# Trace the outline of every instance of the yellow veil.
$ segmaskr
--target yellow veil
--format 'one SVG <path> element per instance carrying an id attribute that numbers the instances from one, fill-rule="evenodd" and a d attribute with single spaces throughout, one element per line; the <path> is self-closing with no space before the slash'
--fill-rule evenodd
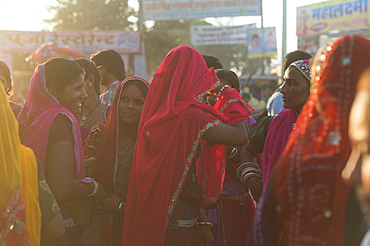
<path id="1" fill-rule="evenodd" d="M 21 145 L 18 133 L 18 124 L 9 105 L 3 85 L 0 82 L 0 176 L 0 245 L 40 245 L 41 227 L 41 212 L 39 206 L 38 195 L 38 187 L 37 164 L 35 156 L 31 149 Z"/>

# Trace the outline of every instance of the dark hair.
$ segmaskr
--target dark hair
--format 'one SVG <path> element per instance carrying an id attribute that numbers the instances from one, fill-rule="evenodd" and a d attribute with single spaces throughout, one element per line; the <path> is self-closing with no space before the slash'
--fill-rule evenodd
<path id="1" fill-rule="evenodd" d="M 237 76 L 233 71 L 225 69 L 217 69 L 216 72 L 217 77 L 221 80 L 227 80 L 229 85 L 233 88 L 235 88 L 239 94 L 240 92 L 240 87 L 239 80 Z"/>
<path id="2" fill-rule="evenodd" d="M 73 61 L 63 58 L 53 58 L 45 63 L 45 67 L 46 87 L 49 89 L 53 85 L 57 91 L 62 91 L 67 86 L 74 83 L 81 74 L 84 75 L 84 70 L 80 65 Z"/>
<path id="3" fill-rule="evenodd" d="M 214 67 L 212 68 L 216 69 L 222 69 L 223 67 L 223 66 L 219 60 L 219 59 L 213 56 L 203 55 L 203 57 L 206 62 L 208 68 Z"/>
<path id="4" fill-rule="evenodd" d="M 6 89 L 6 91 L 7 95 L 10 96 L 12 91 L 12 80 L 10 76 L 10 70 L 6 63 L 4 61 L 0 60 L 0 72 L 4 77 L 6 81 L 9 85 L 9 87 L 4 89 Z"/>
<path id="5" fill-rule="evenodd" d="M 113 73 L 116 78 L 120 81 L 124 80 L 126 76 L 125 73 L 125 68 L 124 63 L 120 54 L 115 51 L 110 49 L 111 50 L 106 50 L 100 51 L 92 55 L 90 59 L 94 62 L 97 67 L 102 66 L 110 73 Z"/>
<path id="6" fill-rule="evenodd" d="M 94 77 L 94 88 L 98 96 L 100 95 L 100 81 L 101 79 L 100 74 L 96 66 L 91 60 L 84 58 L 78 58 L 74 60 L 72 61 L 74 61 L 80 65 L 85 71 L 84 79 L 85 77 L 85 79 L 91 75 Z"/>
<path id="7" fill-rule="evenodd" d="M 296 50 L 296 51 L 291 52 L 286 55 L 284 59 L 283 67 L 283 71 L 285 74 L 285 72 L 291 63 L 292 63 L 299 60 L 308 60 L 312 59 L 312 56 L 309 54 L 305 52 L 300 50 Z"/>
<path id="8" fill-rule="evenodd" d="M 245 98 L 248 98 L 250 101 L 251 97 L 249 93 L 243 93 L 242 96 L 243 101 Z"/>
<path id="9" fill-rule="evenodd" d="M 123 86 L 122 90 L 124 90 L 124 88 L 130 85 L 134 85 L 141 91 L 144 96 L 144 98 L 146 98 L 149 88 L 144 82 L 138 79 L 132 79 L 134 80 L 127 81 L 125 85 Z"/>

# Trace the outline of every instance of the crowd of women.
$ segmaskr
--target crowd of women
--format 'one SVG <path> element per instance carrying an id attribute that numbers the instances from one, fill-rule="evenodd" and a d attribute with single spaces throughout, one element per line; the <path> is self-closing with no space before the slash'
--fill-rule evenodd
<path id="1" fill-rule="evenodd" d="M 284 83 L 281 88 L 284 109 L 278 115 L 252 118 L 253 108 L 242 100 L 237 76 L 232 71 L 211 65 L 209 59 L 188 46 L 176 47 L 167 54 L 150 83 L 139 77 L 129 77 L 120 82 L 111 106 L 99 99 L 101 77 L 94 61 L 82 58 L 73 61 L 61 58 L 54 58 L 37 67 L 31 80 L 29 93 L 24 108 L 6 100 L 12 85 L 8 66 L 0 60 L 0 168 L 2 175 L 0 190 L 0 245 L 153 245 L 206 246 L 271 245 L 361 245 L 368 245 L 363 238 L 367 230 L 360 207 L 366 212 L 369 205 L 368 195 L 357 203 L 354 189 L 343 181 L 350 181 L 354 175 L 354 165 L 361 169 L 360 155 L 368 155 L 368 136 L 360 138 L 370 131 L 359 131 L 350 138 L 348 133 L 350 112 L 357 92 L 370 87 L 370 72 L 365 70 L 370 66 L 370 40 L 354 35 L 343 37 L 326 45 L 313 59 L 302 52 L 287 56 L 284 65 Z M 354 157 L 355 142 L 366 142 Z M 93 116 L 88 121 L 84 117 L 92 112 Z M 352 122 L 356 123 L 356 115 L 352 113 Z M 360 78 L 365 82 L 357 89 Z M 362 100 L 358 99 L 357 107 L 361 108 Z M 367 116 L 357 116 L 366 122 Z"/>

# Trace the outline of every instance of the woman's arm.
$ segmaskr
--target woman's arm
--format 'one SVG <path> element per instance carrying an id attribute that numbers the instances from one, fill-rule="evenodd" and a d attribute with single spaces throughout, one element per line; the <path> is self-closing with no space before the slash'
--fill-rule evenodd
<path id="1" fill-rule="evenodd" d="M 42 230 L 41 237 L 42 245 L 46 245 L 50 244 L 58 238 L 64 235 L 65 231 L 65 227 L 63 218 L 61 214 L 60 213 L 57 215 L 51 220 L 42 225 Z"/>
<path id="2" fill-rule="evenodd" d="M 249 177 L 251 178 L 247 179 L 246 185 L 249 190 L 250 190 L 253 197 L 256 202 L 258 202 L 262 193 L 263 188 L 263 184 L 259 178 L 255 177 Z M 256 163 L 258 166 L 256 158 L 257 154 L 258 155 L 249 142 L 247 143 L 249 144 L 244 145 L 241 150 L 240 157 L 240 164 L 250 162 Z"/>
<path id="3" fill-rule="evenodd" d="M 245 125 L 244 121 L 239 121 L 241 122 L 238 122 L 232 126 L 225 124 L 221 124 L 214 127 L 205 132 L 203 136 L 203 140 L 213 143 L 220 144 L 236 146 L 241 146 L 245 145 L 248 141 L 247 131 Z"/>
<path id="4" fill-rule="evenodd" d="M 58 201 L 65 202 L 70 202 L 86 196 L 94 191 L 95 185 L 92 183 L 81 183 L 76 180 L 73 175 L 74 171 L 74 151 L 73 144 L 68 141 L 62 141 L 64 142 L 59 142 L 51 146 L 48 151 L 47 164 L 48 162 L 47 171 L 47 175 L 46 175 L 49 186 Z M 98 194 L 104 193 L 104 187 L 99 184 Z"/>

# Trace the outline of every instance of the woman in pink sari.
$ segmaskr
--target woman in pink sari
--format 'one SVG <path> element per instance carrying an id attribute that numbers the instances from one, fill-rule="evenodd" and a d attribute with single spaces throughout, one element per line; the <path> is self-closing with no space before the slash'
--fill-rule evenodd
<path id="1" fill-rule="evenodd" d="M 75 225 L 71 208 L 70 203 L 79 199 L 79 198 L 104 192 L 104 187 L 90 178 L 83 178 L 84 170 L 83 148 L 78 123 L 74 115 L 79 113 L 83 99 L 87 97 L 84 88 L 83 70 L 76 62 L 61 58 L 56 58 L 38 66 L 31 80 L 30 91 L 26 103 L 18 117 L 21 139 L 23 144 L 33 149 L 35 155 L 41 162 L 46 179 L 60 206 L 62 215 L 67 228 L 65 236 L 55 244 L 58 245 L 81 245 L 80 239 L 75 230 Z"/>
<path id="2" fill-rule="evenodd" d="M 284 84 L 281 90 L 285 109 L 280 112 L 276 117 L 272 116 L 267 116 L 257 121 L 251 128 L 250 140 L 247 145 L 243 146 L 241 157 L 241 163 L 248 162 L 254 162 L 257 166 L 256 157 L 259 156 L 259 165 L 261 168 L 263 175 L 263 187 L 267 182 L 270 172 L 282 153 L 299 114 L 310 93 L 310 79 L 311 75 L 309 63 L 309 60 L 300 60 L 292 63 L 285 72 L 284 79 Z M 253 196 L 257 202 L 262 191 L 262 187 L 259 189 L 251 189 Z M 254 187 L 253 178 L 247 180 L 247 186 Z M 240 173 L 243 168 L 244 167 L 239 167 Z"/>

